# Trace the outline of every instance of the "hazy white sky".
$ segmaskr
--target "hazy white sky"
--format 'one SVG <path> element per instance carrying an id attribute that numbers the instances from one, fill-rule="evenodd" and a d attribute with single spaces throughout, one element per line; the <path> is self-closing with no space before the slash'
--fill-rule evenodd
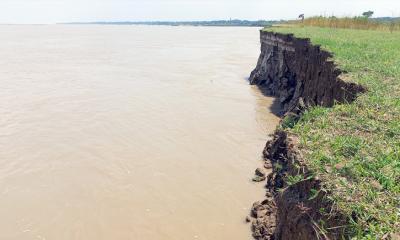
<path id="1" fill-rule="evenodd" d="M 328 15 L 356 15 L 368 10 L 375 10 L 375 16 L 400 16 L 400 0 L 0 0 L 0 23 L 48 23 L 82 21 L 112 21 L 171 20 L 203 20 L 236 18 L 253 20 L 262 19 L 287 19 L 296 18 L 300 13 L 304 13 L 308 16 L 321 14 Z"/>

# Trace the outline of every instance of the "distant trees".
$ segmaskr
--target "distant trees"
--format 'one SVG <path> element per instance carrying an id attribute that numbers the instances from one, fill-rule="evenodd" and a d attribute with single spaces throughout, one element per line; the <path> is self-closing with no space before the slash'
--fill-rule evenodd
<path id="1" fill-rule="evenodd" d="M 371 16 L 375 13 L 372 11 L 369 11 L 362 13 L 362 16 L 368 18 L 373 17 Z"/>
<path id="2" fill-rule="evenodd" d="M 301 14 L 297 17 L 303 21 L 301 22 L 304 22 L 305 16 L 305 14 Z"/>

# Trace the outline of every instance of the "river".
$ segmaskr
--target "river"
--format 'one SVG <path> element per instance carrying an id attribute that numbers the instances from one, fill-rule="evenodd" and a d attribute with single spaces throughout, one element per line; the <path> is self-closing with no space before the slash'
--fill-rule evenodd
<path id="1" fill-rule="evenodd" d="M 256 63 L 259 52 L 259 28 L 128 26 L 66 25 L 1 25 L 0 30 L 0 227 L 0 239 L 13 240 L 48 239 L 67 240 L 77 239 L 90 240 L 124 240 L 251 239 L 250 227 L 244 221 L 253 202 L 262 198 L 265 192 L 262 185 L 250 182 L 255 168 L 262 166 L 261 155 L 262 149 L 279 120 L 270 110 L 273 99 L 263 96 L 257 88 L 249 85 L 246 79 Z"/>

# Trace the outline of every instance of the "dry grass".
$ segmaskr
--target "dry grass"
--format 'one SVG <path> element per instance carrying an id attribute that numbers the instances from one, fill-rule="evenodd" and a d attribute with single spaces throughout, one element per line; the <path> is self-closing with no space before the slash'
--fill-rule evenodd
<path id="1" fill-rule="evenodd" d="M 333 17 L 311 17 L 309 18 L 303 20 L 305 21 L 293 21 L 292 23 L 304 26 L 324 27 L 335 28 L 357 29 L 370 30 L 380 30 L 393 32 L 394 31 L 400 31 L 400 20 L 394 20 L 387 22 L 382 22 L 367 18 L 363 17 L 345 17 L 341 18 Z"/>

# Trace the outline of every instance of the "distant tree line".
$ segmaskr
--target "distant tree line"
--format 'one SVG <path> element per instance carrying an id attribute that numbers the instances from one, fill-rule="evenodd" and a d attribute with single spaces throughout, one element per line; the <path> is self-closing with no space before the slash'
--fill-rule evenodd
<path id="1" fill-rule="evenodd" d="M 258 20 L 254 21 L 246 20 L 232 19 L 234 20 L 224 20 L 202 21 L 132 21 L 110 22 L 84 22 L 66 23 L 69 24 L 91 24 L 114 25 L 156 25 L 177 26 L 236 26 L 259 27 L 264 27 L 286 22 L 282 20 L 276 21 Z"/>

